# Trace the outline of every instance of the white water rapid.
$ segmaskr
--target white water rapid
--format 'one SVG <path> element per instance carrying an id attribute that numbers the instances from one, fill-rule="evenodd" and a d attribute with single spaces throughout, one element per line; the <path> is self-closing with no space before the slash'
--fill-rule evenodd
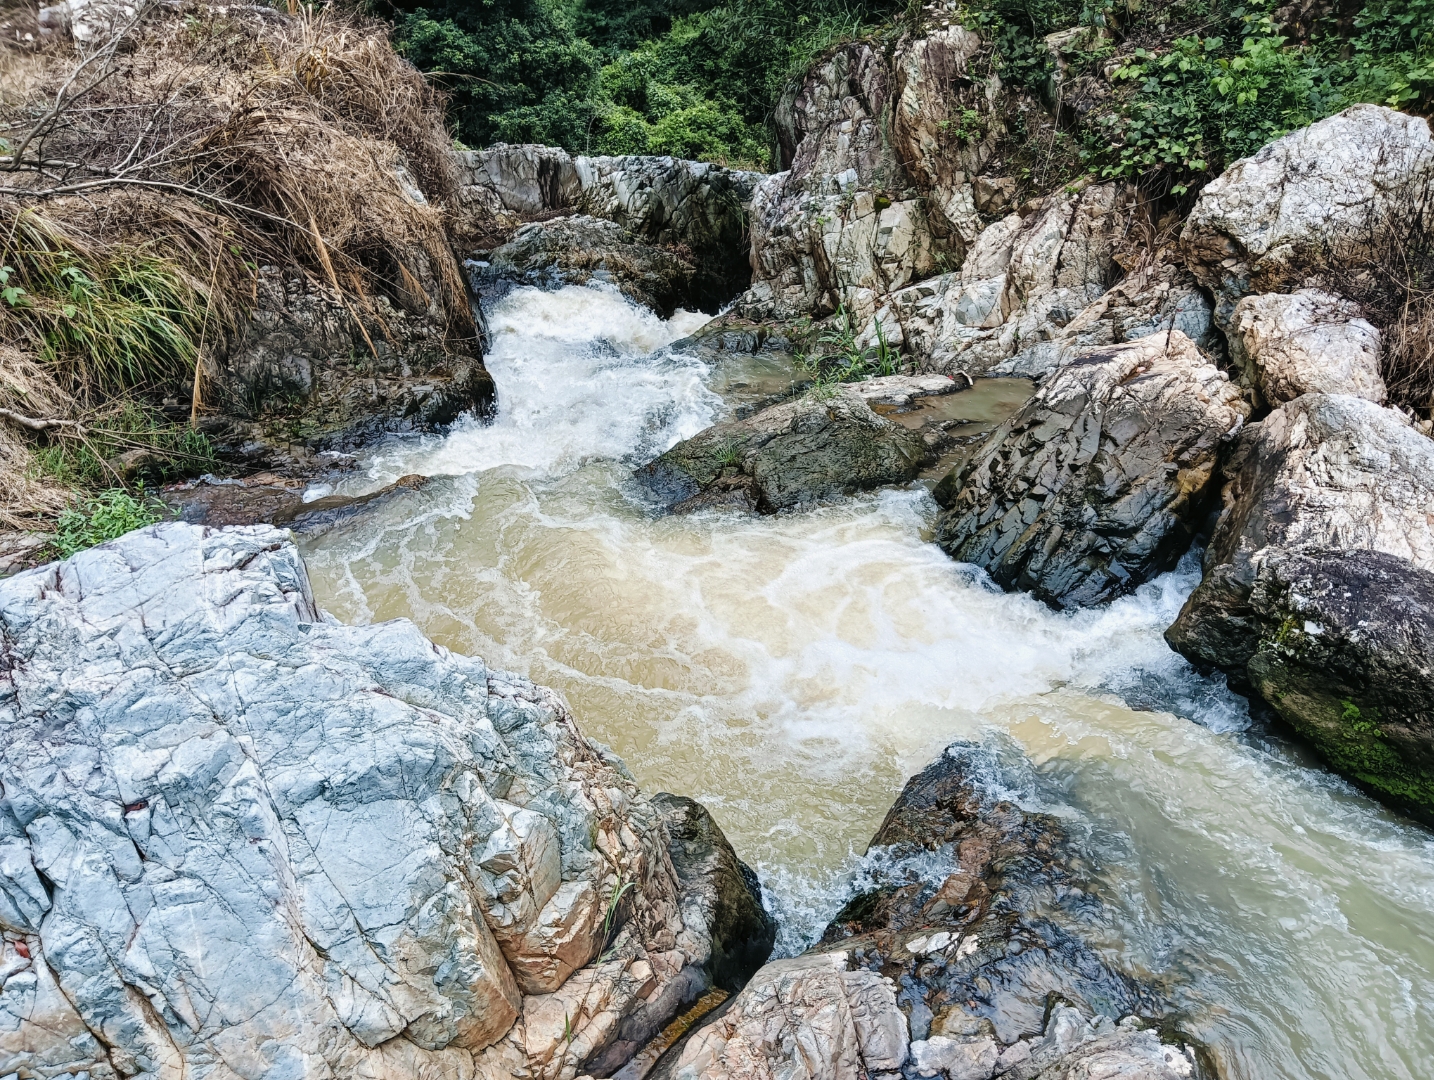
<path id="1" fill-rule="evenodd" d="M 490 427 L 464 421 L 444 438 L 393 440 L 368 457 L 354 489 L 371 489 L 409 472 L 447 477 L 311 542 L 306 554 L 321 604 L 347 621 L 412 617 L 435 640 L 564 691 L 586 733 L 614 747 L 648 791 L 671 790 L 702 800 L 764 880 L 788 953 L 805 947 L 838 907 L 862 849 L 906 779 L 955 738 L 985 741 L 1002 761 L 1004 785 L 1025 805 L 1062 815 L 1082 849 L 1107 908 L 1099 945 L 1169 985 L 1190 1030 L 1207 1043 L 1230 1080 L 1416 1080 L 1434 1075 L 1434 836 L 1368 801 L 1282 740 L 1252 730 L 1242 701 L 1190 669 L 1160 638 L 1199 574 L 1186 567 L 1103 609 L 1060 615 L 1021 595 L 1003 594 L 927 542 L 935 507 L 924 489 L 890 491 L 771 519 L 716 512 L 678 519 L 657 514 L 628 479 L 631 467 L 712 422 L 723 410 L 704 364 L 652 351 L 698 326 L 700 315 L 663 322 L 608 292 L 570 287 L 555 293 L 518 289 L 489 311 L 500 416 Z"/>

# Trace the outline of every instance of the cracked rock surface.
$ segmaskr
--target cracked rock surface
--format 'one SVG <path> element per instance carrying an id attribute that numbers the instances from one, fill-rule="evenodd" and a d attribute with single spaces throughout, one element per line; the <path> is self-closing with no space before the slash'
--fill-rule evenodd
<path id="1" fill-rule="evenodd" d="M 317 611 L 303 566 L 286 532 L 263 526 L 218 530 L 170 522 L 0 582 L 0 931 L 0 1075 L 49 1076 L 462 1078 L 569 1077 L 616 1040 L 646 1038 L 708 983 L 709 930 L 684 924 L 664 826 L 619 761 L 580 735 L 564 703 L 553 692 L 432 644 L 408 621 L 346 627 Z"/>
<path id="2" fill-rule="evenodd" d="M 955 559 L 980 565 L 1002 586 L 1030 591 L 1050 603 L 1070 608 L 1102 602 L 1127 592 L 1174 565 L 1200 523 L 1217 489 L 1219 452 L 1239 429 L 1249 412 L 1236 387 L 1177 330 L 1125 344 L 1089 350 L 1050 377 L 1024 407 L 1001 425 L 937 492 L 947 507 L 937 525 L 936 542 Z"/>

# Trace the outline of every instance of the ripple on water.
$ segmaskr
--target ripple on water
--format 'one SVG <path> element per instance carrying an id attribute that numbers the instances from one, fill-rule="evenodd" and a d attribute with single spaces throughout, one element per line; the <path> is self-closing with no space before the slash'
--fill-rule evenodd
<path id="1" fill-rule="evenodd" d="M 1067 615 L 994 588 L 980 571 L 953 563 L 927 541 L 935 507 L 923 490 L 887 491 L 773 519 L 710 513 L 684 518 L 656 517 L 626 482 L 629 465 L 700 429 L 722 412 L 703 364 L 650 352 L 689 331 L 592 289 L 517 290 L 489 313 L 502 416 L 490 427 L 460 425 L 446 438 L 395 442 L 367 459 L 369 485 L 412 471 L 455 476 L 424 489 L 424 503 L 324 535 L 306 551 L 321 603 L 344 619 L 414 618 L 435 640 L 554 685 L 568 696 L 585 730 L 619 751 L 648 790 L 675 790 L 703 800 L 762 877 L 783 924 L 781 948 L 800 951 L 861 881 L 863 848 L 906 778 L 956 737 L 986 741 L 1001 764 L 998 782 L 1024 805 L 1063 817 L 1109 902 L 1100 944 L 1135 967 L 1174 979 L 1179 998 L 1232 1077 L 1423 1078 L 1434 1055 L 1434 852 L 1427 833 L 1388 814 L 1278 740 L 1251 732 L 1242 701 L 1171 653 L 1160 636 L 1199 577 L 1193 561 L 1107 607 Z"/>

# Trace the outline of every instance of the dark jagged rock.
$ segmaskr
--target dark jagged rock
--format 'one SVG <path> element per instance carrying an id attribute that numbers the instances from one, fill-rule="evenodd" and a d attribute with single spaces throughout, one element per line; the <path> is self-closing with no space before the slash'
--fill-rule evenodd
<path id="1" fill-rule="evenodd" d="M 678 513 L 716 506 L 735 507 L 769 513 L 808 503 L 914 479 L 934 452 L 919 432 L 875 413 L 857 384 L 768 407 L 747 419 L 718 424 L 677 445 L 637 472 L 638 478 Z M 952 381 L 939 377 L 948 387 Z"/>
<path id="2" fill-rule="evenodd" d="M 776 939 L 777 923 L 763 906 L 760 883 L 754 871 L 738 858 L 717 823 L 700 803 L 683 796 L 661 793 L 653 797 L 652 804 L 663 814 L 669 837 L 668 851 L 683 887 L 681 902 L 685 926 L 705 926 L 713 944 L 709 970 L 714 985 L 735 994 L 769 958 Z"/>
<path id="3" fill-rule="evenodd" d="M 567 284 L 607 283 L 618 288 L 632 301 L 651 307 L 666 318 L 678 306 L 714 301 L 701 286 L 699 273 L 692 261 L 666 249 L 640 243 L 634 235 L 613 222 L 584 214 L 524 225 L 505 243 L 483 258 L 469 264 L 474 289 L 489 298 L 516 284 L 552 289 Z"/>
<path id="4" fill-rule="evenodd" d="M 703 1080 L 748 1080 L 783 1075 L 799 1060 L 803 1076 L 824 1080 L 861 1076 L 945 1076 L 950 1080 L 1071 1080 L 1117 1076 L 1131 1080 L 1180 1080 L 1196 1075 L 1194 1055 L 1184 1047 L 1164 1044 L 1142 1018 L 1161 1014 L 1160 995 L 1112 966 L 1064 925 L 1098 902 L 1084 890 L 1062 829 L 1055 819 L 991 797 L 983 780 L 989 758 L 976 746 L 957 743 L 908 784 L 871 843 L 876 886 L 847 905 L 808 954 L 766 964 L 728 1008 L 691 1036 L 672 1065 L 664 1060 L 660 1074 Z M 935 883 L 930 868 L 945 859 L 951 872 Z"/>
<path id="5" fill-rule="evenodd" d="M 1377 551 L 1321 551 L 1271 556 L 1262 563 L 1249 602 L 1257 645 L 1246 666 L 1251 685 L 1337 770 L 1394 805 L 1434 825 L 1434 574 L 1398 557 Z"/>
<path id="6" fill-rule="evenodd" d="M 1122 345 L 1093 349 L 1055 373 L 1020 411 L 1004 423 L 962 467 L 953 480 L 943 481 L 948 508 L 938 523 L 936 541 L 953 558 L 982 566 L 1003 587 L 1027 590 L 1051 604 L 1072 607 L 1104 602 L 1127 592 L 1174 565 L 1202 521 L 1215 494 L 1217 461 L 1225 441 L 1237 431 L 1249 412 L 1236 387 L 1178 330 Z"/>

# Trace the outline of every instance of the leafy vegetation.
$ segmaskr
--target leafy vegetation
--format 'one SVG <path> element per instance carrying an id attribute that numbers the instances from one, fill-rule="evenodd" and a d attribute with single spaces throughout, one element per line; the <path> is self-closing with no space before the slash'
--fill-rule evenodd
<path id="1" fill-rule="evenodd" d="M 147 498 L 141 485 L 134 495 L 122 488 L 105 490 L 62 511 L 57 517 L 55 537 L 49 544 L 56 558 L 68 558 L 78 552 L 119 537 L 135 529 L 158 522 L 168 516 L 168 511 L 157 499 Z"/>
<path id="2" fill-rule="evenodd" d="M 897 374 L 900 364 L 900 351 L 889 344 L 880 320 L 874 320 L 876 342 L 864 347 L 858 341 L 859 326 L 853 316 L 843 305 L 826 325 L 812 330 L 810 345 L 802 351 L 798 359 L 810 378 L 813 390 L 819 394 L 832 391 L 840 383 L 858 381 L 872 377 Z"/>
<path id="3" fill-rule="evenodd" d="M 72 488 L 92 489 L 135 479 L 155 485 L 207 472 L 218 471 L 221 467 L 209 437 L 185 424 L 168 423 L 160 411 L 130 398 L 123 398 L 81 429 L 60 429 L 69 432 L 46 445 L 33 446 L 30 453 L 35 474 Z"/>
<path id="4" fill-rule="evenodd" d="M 803 5 L 792 0 L 645 0 L 633 6 L 610 0 L 486 0 L 476 3 L 442 0 L 420 6 L 398 0 L 394 12 L 397 47 L 421 69 L 434 73 L 450 91 L 457 106 L 457 135 L 465 145 L 533 141 L 594 153 L 659 153 L 769 167 L 770 114 L 782 87 L 824 49 L 843 39 L 857 36 L 894 10 L 889 0 L 817 0 Z"/>

